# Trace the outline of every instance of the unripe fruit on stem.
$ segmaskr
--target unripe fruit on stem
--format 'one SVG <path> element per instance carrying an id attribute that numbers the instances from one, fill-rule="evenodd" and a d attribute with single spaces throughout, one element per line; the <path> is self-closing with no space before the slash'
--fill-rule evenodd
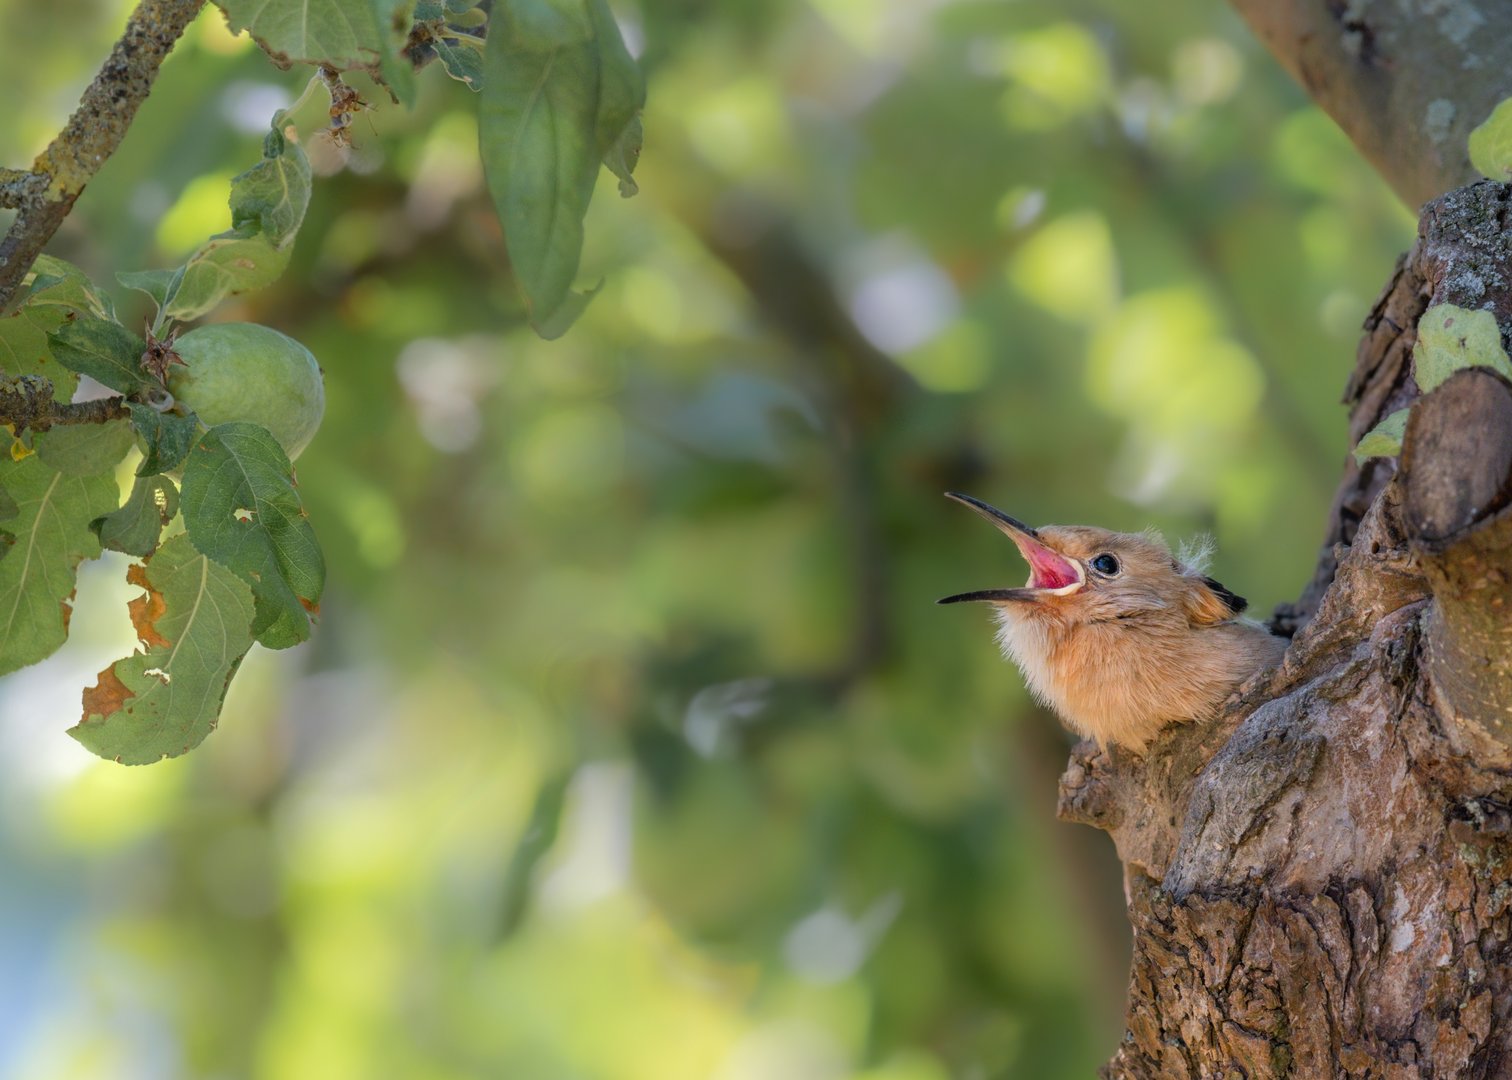
<path id="1" fill-rule="evenodd" d="M 257 324 L 227 323 L 202 326 L 177 338 L 173 348 L 185 366 L 174 365 L 169 371 L 168 390 L 208 427 L 232 421 L 251 422 L 266 427 L 293 461 L 314 437 L 323 416 L 324 398 L 322 375 L 313 355 L 300 343 L 274 329 Z"/>

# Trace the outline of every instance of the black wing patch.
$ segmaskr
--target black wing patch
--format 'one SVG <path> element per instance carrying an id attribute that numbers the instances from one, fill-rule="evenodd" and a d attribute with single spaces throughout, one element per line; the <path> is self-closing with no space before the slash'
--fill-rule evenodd
<path id="1" fill-rule="evenodd" d="M 1234 615 L 1242 614 L 1248 607 L 1247 599 L 1232 592 L 1219 582 L 1210 577 L 1203 577 L 1203 582 Z"/>

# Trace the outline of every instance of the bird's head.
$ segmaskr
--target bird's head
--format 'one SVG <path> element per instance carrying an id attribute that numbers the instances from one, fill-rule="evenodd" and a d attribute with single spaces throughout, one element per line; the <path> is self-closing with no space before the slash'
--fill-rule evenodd
<path id="1" fill-rule="evenodd" d="M 1006 618 L 1053 621 L 1067 624 L 1148 619 L 1168 623 L 1182 618 L 1194 626 L 1210 625 L 1233 619 L 1245 609 L 1247 602 L 1201 572 L 1200 568 L 1176 559 L 1158 535 L 1119 533 L 1094 527 L 1052 526 L 1035 529 L 976 499 L 954 492 L 946 496 L 973 509 L 1010 538 L 1030 565 L 1030 579 L 1023 587 L 976 590 L 943 598 L 941 604 L 974 601 L 993 603 Z"/>

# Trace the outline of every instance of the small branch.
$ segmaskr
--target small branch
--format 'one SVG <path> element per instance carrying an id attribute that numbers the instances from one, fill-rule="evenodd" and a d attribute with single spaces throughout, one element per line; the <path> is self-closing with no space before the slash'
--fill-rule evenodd
<path id="1" fill-rule="evenodd" d="M 130 417 L 125 397 L 117 396 L 72 403 L 60 403 L 53 400 L 53 386 L 48 379 L 38 376 L 23 376 L 0 381 L 0 423 L 9 425 L 17 435 L 24 430 L 45 431 L 56 425 L 97 424 Z"/>
<path id="2" fill-rule="evenodd" d="M 37 159 L 33 171 L 8 170 L 0 173 L 0 204 L 20 210 L 0 246 L 0 311 L 7 306 L 39 253 L 61 225 L 87 183 L 119 145 L 139 105 L 147 97 L 162 62 L 202 6 L 205 0 L 141 0 L 120 38 L 63 129 Z"/>
<path id="3" fill-rule="evenodd" d="M 37 179 L 37 174 L 29 170 L 20 170 L 0 167 L 0 208 L 16 208 L 22 205 L 29 191 L 34 185 Z"/>

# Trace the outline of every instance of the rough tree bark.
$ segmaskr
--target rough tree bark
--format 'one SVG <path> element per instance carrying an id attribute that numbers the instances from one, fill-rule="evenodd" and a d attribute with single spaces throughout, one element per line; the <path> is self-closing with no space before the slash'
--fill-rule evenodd
<path id="1" fill-rule="evenodd" d="M 1312 617 L 1299 630 L 1281 668 L 1244 690 L 1217 725 L 1179 728 L 1143 762 L 1081 745 L 1061 783 L 1061 815 L 1108 830 L 1123 860 L 1134 946 L 1126 1036 L 1105 1073 L 1115 1077 L 1512 1077 L 1512 385 L 1487 368 L 1458 373 L 1415 405 L 1400 462 L 1376 458 L 1347 475 L 1336 510 L 1369 502 Z M 1453 192 L 1425 208 L 1418 240 L 1373 311 L 1351 383 L 1355 435 L 1416 396 L 1409 361 L 1417 317 L 1432 303 L 1493 310 L 1506 341 L 1512 328 L 1512 187 L 1486 182 Z"/>
<path id="2" fill-rule="evenodd" d="M 1415 243 L 1371 311 L 1346 392 L 1352 443 L 1397 408 L 1413 406 L 1402 456 L 1346 463 L 1312 582 L 1272 622 L 1294 640 L 1282 666 L 1242 690 L 1215 725 L 1176 728 L 1144 761 L 1079 745 L 1060 783 L 1060 817 L 1108 830 L 1120 852 L 1134 941 L 1125 1036 L 1103 1074 L 1114 1077 L 1512 1077 L 1512 385 L 1487 368 L 1461 372 L 1419 400 L 1411 363 L 1419 318 L 1435 303 L 1493 312 L 1504 344 L 1512 343 L 1512 186 L 1471 182 L 1466 136 L 1512 88 L 1512 5 L 1449 0 L 1231 0 L 1255 31 L 1410 205 L 1426 200 Z"/>
<path id="3" fill-rule="evenodd" d="M 1493 312 L 1505 346 L 1512 341 L 1512 187 L 1483 181 L 1441 196 L 1423 208 L 1417 244 L 1401 261 L 1369 316 L 1346 393 L 1352 442 L 1397 408 L 1413 407 L 1401 458 L 1346 464 L 1316 573 L 1298 601 L 1277 611 L 1274 625 L 1295 637 L 1282 666 L 1241 690 L 1217 724 L 1178 727 L 1142 761 L 1080 745 L 1061 781 L 1060 816 L 1109 831 L 1122 858 L 1134 942 L 1125 1037 L 1103 1074 L 1110 1077 L 1512 1077 L 1512 385 L 1488 368 L 1460 372 L 1420 400 L 1411 368 L 1419 318 L 1434 303 Z M 1465 182 L 1464 136 L 1510 88 L 1512 64 L 1512 4 L 1476 6 L 1456 0 L 1403 0 L 1391 5 L 1338 0 L 1233 0 L 1270 46 L 1406 198 L 1417 201 Z M 1426 122 L 1424 110 L 1434 102 L 1455 103 L 1449 136 Z M 1446 69 L 1441 38 L 1460 50 Z"/>

